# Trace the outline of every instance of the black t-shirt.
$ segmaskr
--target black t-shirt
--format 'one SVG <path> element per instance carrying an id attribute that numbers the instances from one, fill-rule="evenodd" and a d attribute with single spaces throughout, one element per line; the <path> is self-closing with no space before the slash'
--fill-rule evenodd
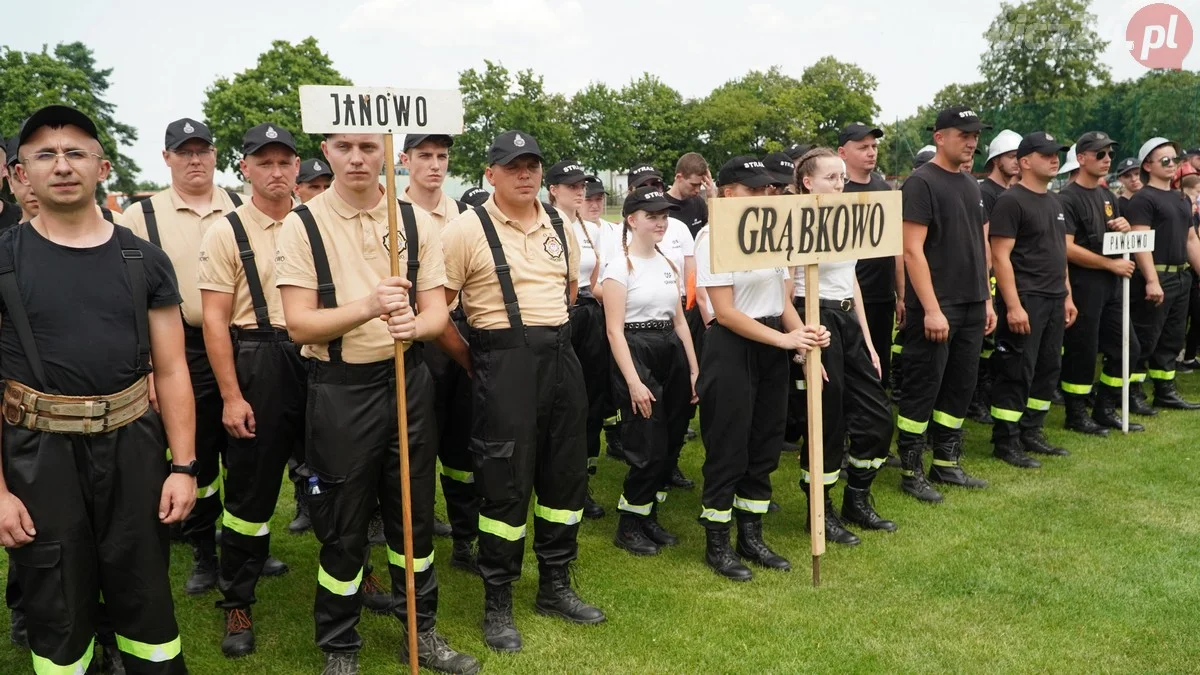
<path id="1" fill-rule="evenodd" d="M 1187 197 L 1178 191 L 1159 189 L 1146 185 L 1130 199 L 1126 217 L 1131 226 L 1148 226 L 1155 231 L 1155 248 L 1153 254 L 1154 263 L 1160 265 L 1180 265 L 1187 262 L 1187 248 L 1188 232 L 1192 222 L 1192 209 Z"/>
<path id="2" fill-rule="evenodd" d="M 1124 196 L 1120 196 L 1117 201 L 1118 205 L 1118 212 L 1127 216 L 1129 212 L 1128 208 L 1130 200 L 1130 197 Z"/>
<path id="3" fill-rule="evenodd" d="M 21 208 L 17 205 L 6 201 L 0 200 L 0 228 L 0 233 L 18 224 L 22 213 Z"/>
<path id="4" fill-rule="evenodd" d="M 891 255 L 886 257 L 858 260 L 855 270 L 860 286 L 864 303 L 889 303 L 895 301 L 895 259 Z M 857 192 L 884 191 L 891 190 L 891 186 L 878 174 L 871 173 L 869 183 L 858 183 L 847 179 L 843 191 L 848 193 Z"/>
<path id="5" fill-rule="evenodd" d="M 106 395 L 121 391 L 137 381 L 137 344 L 134 301 L 116 233 L 106 244 L 86 249 L 67 248 L 49 241 L 28 225 L 0 234 L 0 246 L 15 246 L 17 283 L 48 381 L 44 385 L 62 394 L 76 396 Z M 135 237 L 143 256 L 147 290 L 146 305 L 150 308 L 177 305 L 181 301 L 173 268 L 166 254 L 153 244 Z M 0 299 L 0 378 L 38 386 L 10 319 L 8 311 Z"/>
<path id="6" fill-rule="evenodd" d="M 976 179 L 959 171 L 947 171 L 930 161 L 913 172 L 903 184 L 903 221 L 928 226 L 924 248 L 936 296 L 941 306 L 986 301 L 989 297 L 989 291 L 983 227 L 987 222 L 979 187 Z M 906 305 L 916 307 L 921 303 L 912 288 L 911 279 L 906 279 Z"/>
<path id="7" fill-rule="evenodd" d="M 989 177 L 985 177 L 979 184 L 981 195 L 984 205 L 985 213 L 990 215 L 995 206 L 996 200 L 1008 189 L 997 183 Z"/>
<path id="8" fill-rule="evenodd" d="M 668 191 L 664 196 L 671 203 L 681 208 L 669 214 L 687 225 L 694 239 L 708 221 L 708 210 L 706 201 L 697 195 L 683 200 L 676 199 Z"/>
<path id="9" fill-rule="evenodd" d="M 1066 222 L 1066 233 L 1074 236 L 1074 243 L 1102 256 L 1104 235 L 1109 231 L 1107 223 L 1123 214 L 1117 198 L 1106 187 L 1085 188 L 1072 181 L 1060 191 L 1059 196 Z"/>
<path id="10" fill-rule="evenodd" d="M 1063 208 L 1056 194 L 1048 192 L 1038 194 L 1019 184 L 1008 190 L 999 198 L 991 215 L 989 232 L 991 238 L 1004 237 L 1016 240 L 1010 257 L 1019 294 L 1058 297 L 1066 297 L 1066 241 L 1067 227 Z"/>

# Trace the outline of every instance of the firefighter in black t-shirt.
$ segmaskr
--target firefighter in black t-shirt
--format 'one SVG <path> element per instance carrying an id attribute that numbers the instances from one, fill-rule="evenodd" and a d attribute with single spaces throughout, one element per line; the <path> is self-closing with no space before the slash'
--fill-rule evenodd
<path id="1" fill-rule="evenodd" d="M 1131 284 L 1131 316 L 1140 347 L 1140 354 L 1132 369 L 1136 375 L 1148 375 L 1154 386 L 1154 408 L 1200 409 L 1200 405 L 1180 398 L 1174 382 L 1176 357 L 1184 346 L 1190 282 L 1188 267 L 1200 269 L 1200 239 L 1191 224 L 1192 210 L 1188 198 L 1169 187 L 1179 151 L 1174 142 L 1158 137 L 1146 142 L 1139 151 L 1140 176 L 1144 185 L 1130 201 L 1126 218 L 1134 230 L 1155 230 L 1155 247 L 1152 255 L 1136 254 L 1138 267 Z M 1140 402 L 1144 393 L 1139 382 L 1130 389 Z"/>
<path id="2" fill-rule="evenodd" d="M 929 477 L 935 481 L 973 488 L 986 487 L 986 482 L 967 475 L 960 466 L 964 417 L 976 380 L 982 337 L 994 329 L 996 319 L 988 289 L 987 272 L 986 216 L 976 180 L 958 169 L 973 156 L 983 124 L 975 112 L 966 106 L 953 106 L 939 112 L 933 129 L 937 152 L 932 160 L 912 173 L 903 186 L 904 256 L 907 280 L 904 338 L 904 385 L 899 397 L 898 448 L 902 465 L 902 490 L 923 501 L 940 502 L 943 496 L 926 481 L 922 458 L 927 430 L 935 454 Z"/>
<path id="3" fill-rule="evenodd" d="M 193 403 L 173 268 L 162 251 L 103 219 L 93 200 L 95 188 L 109 173 L 95 124 L 77 109 L 51 105 L 32 114 L 20 130 L 18 178 L 39 196 L 39 216 L 0 235 L 0 317 L 0 379 L 4 380 L 3 478 L 0 482 L 0 543 L 7 548 L 21 596 L 15 609 L 25 613 L 34 672 L 85 672 L 90 664 L 100 616 L 107 616 L 117 636 L 118 658 L 131 673 L 186 673 L 170 590 L 166 525 L 184 519 L 196 500 Z M 158 404 L 151 408 L 147 378 L 153 360 Z M 112 667 L 114 655 L 106 650 L 105 661 Z M 171 461 L 162 454 L 170 446 Z"/>
<path id="4" fill-rule="evenodd" d="M 1119 208 L 1117 198 L 1099 182 L 1108 173 L 1117 143 L 1102 132 L 1087 132 L 1079 138 L 1076 145 L 1079 168 L 1075 180 L 1059 192 L 1067 227 L 1068 275 L 1074 301 L 1078 310 L 1077 321 L 1065 332 L 1061 388 L 1065 396 L 1067 429 L 1090 435 L 1106 435 L 1109 428 L 1121 428 L 1120 401 L 1122 383 L 1122 279 L 1132 276 L 1135 264 L 1117 255 L 1103 256 L 1103 240 L 1107 231 L 1128 232 L 1130 227 Z M 1104 354 L 1099 386 L 1093 388 L 1097 352 Z M 1135 359 L 1139 350 L 1136 335 L 1130 332 L 1130 353 Z M 1094 412 L 1088 416 L 1087 399 L 1091 395 L 1094 399 Z M 1130 422 L 1130 431 L 1142 431 L 1143 426 Z"/>
<path id="5" fill-rule="evenodd" d="M 1065 217 L 1059 199 L 1046 188 L 1059 169 L 1059 154 L 1069 148 L 1042 131 L 1025 135 L 1016 153 L 1021 167 L 1021 181 L 999 197 L 991 214 L 989 227 L 994 269 L 997 280 L 996 310 L 998 319 L 995 349 L 989 361 L 993 371 L 992 406 L 994 456 L 1021 468 L 1039 468 L 1041 463 L 1027 455 L 1026 451 L 1063 457 L 1068 452 L 1047 442 L 1042 429 L 1061 367 L 1061 353 L 1064 328 L 1074 322 L 1076 311 L 1066 279 L 1067 270 Z"/>
<path id="6" fill-rule="evenodd" d="M 1140 175 L 1140 165 L 1136 157 L 1129 157 L 1120 161 L 1115 172 L 1116 178 L 1121 186 L 1121 194 L 1118 198 L 1119 212 L 1123 214 L 1128 213 L 1128 205 L 1130 200 L 1143 186 Z"/>

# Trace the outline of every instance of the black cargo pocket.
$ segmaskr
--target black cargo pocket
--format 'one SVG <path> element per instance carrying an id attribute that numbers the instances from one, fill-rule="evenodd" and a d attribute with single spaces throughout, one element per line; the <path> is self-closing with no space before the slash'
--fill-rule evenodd
<path id="1" fill-rule="evenodd" d="M 13 608 L 24 613 L 35 623 L 51 627 L 66 627 L 72 622 L 67 609 L 63 584 L 61 543 L 57 542 L 35 542 L 20 548 L 7 549 L 13 567 L 12 573 L 20 591 L 20 598 Z"/>
<path id="2" fill-rule="evenodd" d="M 320 543 L 328 545 L 335 544 L 338 538 L 337 534 L 339 530 L 337 523 L 338 512 L 337 503 L 341 485 L 335 483 L 331 484 L 322 481 L 320 485 L 321 492 L 317 494 L 306 494 L 305 498 L 307 502 L 312 523 L 314 534 Z M 308 484 L 304 488 L 308 490 Z"/>
<path id="3" fill-rule="evenodd" d="M 469 446 L 474 462 L 476 489 L 479 496 L 490 501 L 500 502 L 516 499 L 516 491 L 511 460 L 515 447 L 515 441 L 494 441 L 475 438 L 470 438 Z"/>

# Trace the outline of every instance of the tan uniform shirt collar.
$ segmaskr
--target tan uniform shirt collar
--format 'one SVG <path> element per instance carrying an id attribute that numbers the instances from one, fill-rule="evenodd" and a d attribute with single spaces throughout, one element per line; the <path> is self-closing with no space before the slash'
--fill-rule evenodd
<path id="1" fill-rule="evenodd" d="M 326 190 L 330 206 L 337 215 L 348 220 L 364 214 L 376 222 L 387 222 L 387 202 L 386 197 L 380 200 L 375 207 L 369 210 L 362 210 L 347 203 L 336 190 L 336 181 Z M 383 192 L 382 185 L 378 188 Z"/>
<path id="2" fill-rule="evenodd" d="M 245 212 L 251 221 L 260 227 L 264 230 L 270 229 L 271 227 L 282 224 L 282 221 L 276 221 L 262 211 L 254 204 L 252 200 L 248 200 L 245 204 Z"/>
<path id="3" fill-rule="evenodd" d="M 226 203 L 227 195 L 223 198 L 224 190 L 218 187 L 214 186 L 211 198 L 210 209 L 208 213 L 196 214 L 202 217 L 214 212 L 224 212 L 233 210 L 227 207 Z M 193 207 L 183 200 L 182 196 L 178 192 L 172 184 L 168 189 L 168 194 L 175 210 L 194 211 Z"/>

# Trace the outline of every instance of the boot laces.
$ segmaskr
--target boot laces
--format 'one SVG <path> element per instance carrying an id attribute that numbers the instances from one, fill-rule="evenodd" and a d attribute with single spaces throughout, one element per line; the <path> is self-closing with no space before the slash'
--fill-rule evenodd
<path id="1" fill-rule="evenodd" d="M 229 611 L 227 615 L 227 632 L 232 633 L 241 632 L 252 628 L 252 622 L 246 610 L 242 608 L 236 608 Z"/>
<path id="2" fill-rule="evenodd" d="M 371 595 L 382 594 L 387 592 L 378 576 L 374 572 L 364 578 L 361 587 L 361 592 L 365 595 Z"/>
<path id="3" fill-rule="evenodd" d="M 459 653 L 450 648 L 446 639 L 434 630 L 430 630 L 418 635 L 418 651 L 428 651 L 437 661 L 445 661 L 458 657 Z"/>

